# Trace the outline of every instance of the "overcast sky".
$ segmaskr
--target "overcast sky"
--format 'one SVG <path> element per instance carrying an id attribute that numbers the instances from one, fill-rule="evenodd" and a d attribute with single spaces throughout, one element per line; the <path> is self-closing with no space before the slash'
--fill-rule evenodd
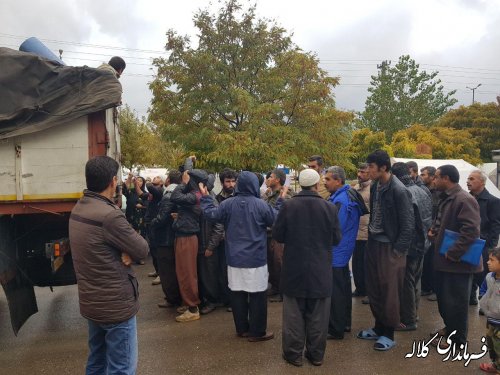
<path id="1" fill-rule="evenodd" d="M 458 104 L 471 104 L 472 92 L 466 88 L 483 84 L 476 91 L 476 101 L 491 103 L 500 92 L 500 0 L 357 0 L 314 0 L 306 1 L 284 0 L 261 0 L 256 2 L 259 16 L 276 19 L 278 23 L 294 34 L 293 40 L 302 50 L 315 52 L 320 59 L 322 67 L 332 75 L 341 77 L 341 83 L 334 91 L 338 109 L 363 111 L 371 74 L 376 74 L 376 64 L 385 59 L 396 61 L 401 54 L 409 54 L 427 71 L 438 70 L 446 90 L 457 89 Z M 164 53 L 165 33 L 170 27 L 182 34 L 188 34 L 195 38 L 192 16 L 200 8 L 218 9 L 221 5 L 217 2 L 194 0 L 175 1 L 145 0 L 0 0 L 0 46 L 17 48 L 26 37 L 37 36 L 53 51 L 63 50 L 63 60 L 69 65 L 85 65 L 96 67 L 114 55 L 122 55 L 127 62 L 127 68 L 121 80 L 124 91 L 123 100 L 141 115 L 145 115 L 151 99 L 148 83 L 152 80 L 151 59 Z"/>

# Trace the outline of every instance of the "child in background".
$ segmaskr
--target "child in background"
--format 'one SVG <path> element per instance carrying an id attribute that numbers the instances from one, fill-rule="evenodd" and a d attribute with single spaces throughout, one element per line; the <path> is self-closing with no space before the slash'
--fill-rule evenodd
<path id="1" fill-rule="evenodd" d="M 487 373 L 500 374 L 500 246 L 490 251 L 488 263 L 487 262 L 490 273 L 486 276 L 487 288 L 486 292 L 479 302 L 482 309 L 487 317 L 487 335 L 486 335 L 489 352 L 492 363 L 482 363 L 479 368 Z"/>

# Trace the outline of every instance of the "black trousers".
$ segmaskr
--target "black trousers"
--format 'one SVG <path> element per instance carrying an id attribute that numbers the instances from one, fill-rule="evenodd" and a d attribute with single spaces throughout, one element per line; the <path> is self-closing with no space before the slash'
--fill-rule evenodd
<path id="1" fill-rule="evenodd" d="M 430 247 L 427 251 L 424 257 L 423 263 L 423 267 L 421 281 L 421 291 L 428 292 L 435 291 L 434 283 L 433 279 L 434 273 L 433 266 L 433 262 L 434 246 L 432 243 Z"/>
<path id="2" fill-rule="evenodd" d="M 302 358 L 304 346 L 311 357 L 314 361 L 322 361 L 325 353 L 330 305 L 331 304 L 330 297 L 318 299 L 302 298 L 292 297 L 285 295 L 283 297 L 283 321 L 282 344 L 283 352 L 286 357 L 291 360 L 298 360 Z"/>
<path id="3" fill-rule="evenodd" d="M 349 270 L 349 266 L 347 265 L 344 267 L 332 267 L 332 292 L 330 313 L 328 329 L 328 333 L 338 337 L 344 337 L 344 329 L 351 326 L 352 304 L 352 291 Z"/>
<path id="4" fill-rule="evenodd" d="M 198 278 L 201 303 L 209 303 L 214 304 L 220 302 L 219 283 L 219 261 L 217 256 L 214 252 L 211 257 L 207 257 L 202 253 L 198 253 Z"/>
<path id="5" fill-rule="evenodd" d="M 422 275 L 423 259 L 423 255 L 408 255 L 406 258 L 406 269 L 405 273 L 402 293 L 400 299 L 400 306 L 401 322 L 407 325 L 416 324 L 417 313 L 419 304 L 420 294 L 419 282 Z"/>
<path id="6" fill-rule="evenodd" d="M 158 272 L 161 281 L 162 289 L 168 302 L 175 305 L 179 305 L 183 302 L 180 293 L 176 273 L 174 245 L 166 247 L 161 246 L 157 248 Z"/>
<path id="7" fill-rule="evenodd" d="M 468 315 L 469 301 L 472 282 L 473 274 L 443 272 L 435 271 L 436 291 L 439 312 L 445 325 L 447 335 L 451 334 L 456 329 L 456 334 L 450 338 L 457 344 L 466 344 L 468 329 Z"/>
<path id="8" fill-rule="evenodd" d="M 252 293 L 241 291 L 231 291 L 231 303 L 236 332 L 239 334 L 248 333 L 250 337 L 258 337 L 266 335 L 267 323 L 267 291 Z"/>
<path id="9" fill-rule="evenodd" d="M 230 306 L 231 296 L 230 290 L 228 284 L 228 278 L 226 257 L 225 250 L 225 243 L 223 240 L 213 255 L 217 257 L 218 263 L 218 280 L 219 294 L 220 302 L 226 306 Z"/>
<path id="10" fill-rule="evenodd" d="M 365 276 L 364 261 L 365 251 L 367 244 L 367 240 L 357 240 L 355 244 L 355 248 L 353 253 L 352 262 L 352 269 L 355 287 L 357 292 L 362 296 L 366 295 Z"/>
<path id="11" fill-rule="evenodd" d="M 158 275 L 159 270 L 158 267 L 158 261 L 157 257 L 158 249 L 157 242 L 155 242 L 153 238 L 153 234 L 149 223 L 145 224 L 146 233 L 146 237 L 148 242 L 153 265 L 155 271 Z"/>

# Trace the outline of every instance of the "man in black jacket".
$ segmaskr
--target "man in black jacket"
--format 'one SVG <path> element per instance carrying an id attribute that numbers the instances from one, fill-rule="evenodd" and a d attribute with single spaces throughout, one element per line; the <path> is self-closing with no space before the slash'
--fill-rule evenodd
<path id="1" fill-rule="evenodd" d="M 171 200 L 171 196 L 176 187 L 181 183 L 182 175 L 178 170 L 171 170 L 165 182 L 165 192 L 159 205 L 159 210 L 157 216 L 151 222 L 151 230 L 156 240 L 158 246 L 157 251 L 158 272 L 163 291 L 165 295 L 166 301 L 158 304 L 160 308 L 172 307 L 181 305 L 182 301 L 180 294 L 175 267 L 175 254 L 174 249 L 175 233 L 172 227 L 173 221 L 172 214 L 177 213 L 176 205 Z"/>
<path id="2" fill-rule="evenodd" d="M 332 270 L 331 266 L 332 256 L 332 246 L 339 244 L 341 237 L 340 227 L 336 207 L 322 198 L 317 192 L 320 176 L 314 169 L 307 169 L 300 172 L 299 181 L 303 191 L 284 203 L 273 227 L 273 238 L 280 243 L 284 243 L 284 254 L 281 278 L 281 286 L 283 294 L 283 359 L 296 366 L 301 366 L 304 347 L 306 342 L 306 357 L 314 365 L 318 366 L 322 364 L 326 346 L 332 287 Z"/>
<path id="3" fill-rule="evenodd" d="M 372 312 L 375 319 L 375 326 L 371 329 L 360 331 L 356 337 L 367 340 L 377 340 L 374 345 L 374 350 L 385 351 L 395 346 L 394 335 L 394 329 L 400 324 L 400 295 L 403 285 L 406 263 L 406 255 L 411 245 L 414 229 L 414 219 L 411 195 L 400 181 L 391 174 L 390 156 L 384 150 L 377 150 L 368 156 L 367 160 L 370 177 L 374 182 L 371 188 L 370 201 L 370 215 L 368 246 L 365 255 L 366 286 Z"/>
<path id="4" fill-rule="evenodd" d="M 194 169 L 189 171 L 185 171 L 182 176 L 182 183 L 178 185 L 172 194 L 171 201 L 178 207 L 178 214 L 173 224 L 173 228 L 175 232 L 175 248 L 176 270 L 177 277 L 184 306 L 177 310 L 182 314 L 176 317 L 176 321 L 181 322 L 187 322 L 200 319 L 198 306 L 200 303 L 198 287 L 197 262 L 198 246 L 199 248 L 198 235 L 200 231 L 200 220 L 201 212 L 200 203 L 201 195 L 198 185 L 201 182 L 206 184 L 208 176 L 204 170 Z"/>
<path id="5" fill-rule="evenodd" d="M 467 185 L 470 192 L 476 199 L 479 205 L 481 221 L 480 228 L 480 238 L 486 241 L 482 254 L 483 264 L 483 272 L 474 274 L 469 305 L 478 305 L 477 294 L 477 290 L 484 280 L 488 272 L 487 262 L 489 250 L 495 248 L 498 243 L 500 232 L 500 200 L 489 193 L 485 187 L 486 182 L 488 178 L 485 173 L 479 170 L 472 171 L 467 180 Z"/>

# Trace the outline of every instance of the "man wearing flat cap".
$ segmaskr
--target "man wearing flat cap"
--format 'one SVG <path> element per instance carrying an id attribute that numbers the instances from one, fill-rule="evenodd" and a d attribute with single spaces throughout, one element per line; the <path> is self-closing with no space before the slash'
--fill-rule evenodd
<path id="1" fill-rule="evenodd" d="M 273 228 L 273 238 L 284 245 L 284 255 L 281 279 L 283 295 L 283 323 L 282 338 L 283 358 L 292 365 L 302 366 L 304 346 L 306 350 L 305 356 L 314 366 L 322 365 L 326 345 L 332 288 L 331 248 L 340 242 L 341 236 L 337 208 L 318 194 L 320 176 L 314 169 L 304 169 L 298 177 L 302 190 L 292 198 L 284 202 Z"/>

